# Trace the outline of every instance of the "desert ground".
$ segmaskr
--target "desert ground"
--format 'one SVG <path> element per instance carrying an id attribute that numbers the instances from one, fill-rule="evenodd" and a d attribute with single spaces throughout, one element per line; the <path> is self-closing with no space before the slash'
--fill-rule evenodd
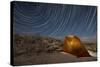
<path id="1" fill-rule="evenodd" d="M 95 43 L 84 43 L 84 45 L 91 56 L 92 57 L 77 57 L 69 53 L 62 52 L 64 51 L 62 49 L 63 41 L 61 40 L 49 37 L 42 36 L 36 35 L 22 35 L 14 34 L 13 37 L 13 54 L 12 52 L 13 56 L 12 54 L 13 62 L 14 64 L 12 65 L 32 65 L 43 64 L 47 64 L 62 63 L 77 62 L 93 61 L 96 61 L 97 59 L 97 44 Z"/>

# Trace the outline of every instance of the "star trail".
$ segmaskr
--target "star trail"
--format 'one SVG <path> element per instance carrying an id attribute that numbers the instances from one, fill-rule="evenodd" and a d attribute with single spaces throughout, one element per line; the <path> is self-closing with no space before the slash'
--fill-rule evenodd
<path id="1" fill-rule="evenodd" d="M 13 4 L 13 32 L 20 33 L 38 33 L 42 35 L 50 36 L 55 37 L 63 37 L 67 35 L 71 34 L 83 37 L 87 37 L 87 36 L 89 37 L 96 36 L 97 32 L 97 7 L 95 6 L 89 6 L 75 5 L 59 4 L 53 4 L 33 2 L 22 2 L 14 1 Z"/>

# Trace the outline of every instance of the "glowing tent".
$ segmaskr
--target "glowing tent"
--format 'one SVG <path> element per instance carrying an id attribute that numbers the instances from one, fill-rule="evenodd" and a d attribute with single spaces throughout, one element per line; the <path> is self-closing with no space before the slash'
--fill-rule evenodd
<path id="1" fill-rule="evenodd" d="M 64 40 L 63 48 L 64 52 L 66 52 L 74 55 L 78 57 L 89 57 L 90 56 L 88 52 L 81 42 L 81 41 L 78 37 L 73 35 L 68 35 L 70 36 L 66 36 Z"/>

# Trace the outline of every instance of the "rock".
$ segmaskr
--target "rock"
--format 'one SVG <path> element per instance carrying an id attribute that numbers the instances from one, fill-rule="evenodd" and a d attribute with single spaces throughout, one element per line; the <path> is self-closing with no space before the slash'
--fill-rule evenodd
<path id="1" fill-rule="evenodd" d="M 64 40 L 63 48 L 64 52 L 66 52 L 74 55 L 78 57 L 89 57 L 90 56 L 88 52 L 84 46 L 83 45 L 81 41 L 78 37 L 73 35 L 68 35 L 70 36 L 66 36 Z"/>

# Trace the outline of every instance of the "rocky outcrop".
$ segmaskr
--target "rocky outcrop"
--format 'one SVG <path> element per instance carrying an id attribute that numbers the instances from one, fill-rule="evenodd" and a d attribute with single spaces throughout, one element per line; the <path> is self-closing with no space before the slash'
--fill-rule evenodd
<path id="1" fill-rule="evenodd" d="M 73 35 L 68 35 L 70 36 L 66 36 L 64 40 L 63 49 L 65 52 L 72 54 L 78 57 L 89 57 L 90 56 L 88 52 L 84 46 L 81 41 L 78 37 Z"/>

